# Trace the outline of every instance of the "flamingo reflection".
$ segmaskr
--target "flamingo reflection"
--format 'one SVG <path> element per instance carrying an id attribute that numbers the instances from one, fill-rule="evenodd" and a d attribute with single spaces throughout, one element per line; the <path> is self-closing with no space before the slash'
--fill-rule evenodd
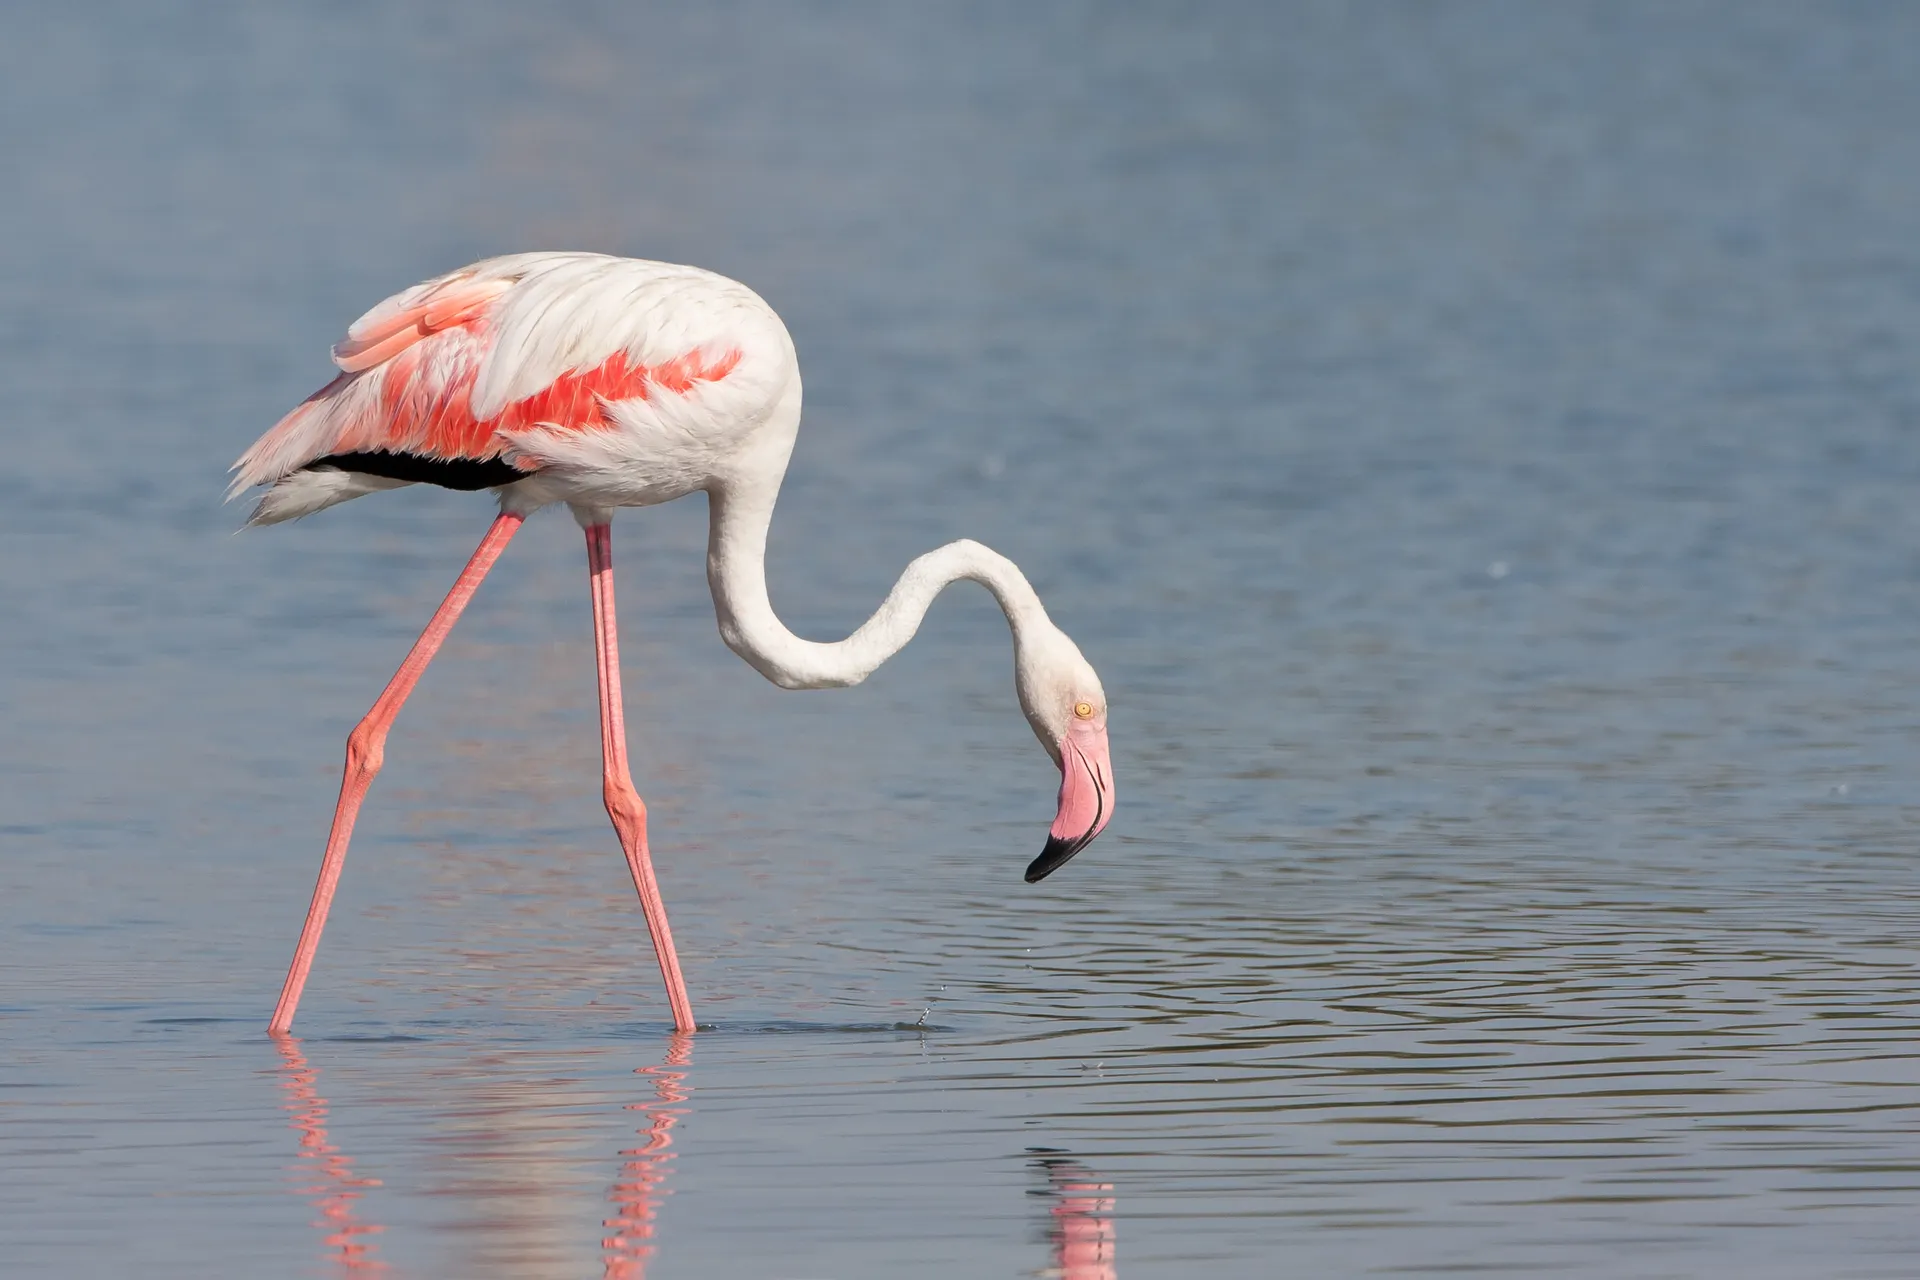
<path id="1" fill-rule="evenodd" d="M 387 1270 L 387 1264 L 374 1256 L 373 1235 L 385 1229 L 380 1225 L 357 1220 L 355 1203 L 367 1188 L 381 1186 L 380 1180 L 356 1176 L 351 1159 L 331 1143 L 326 1126 L 330 1108 L 326 1099 L 317 1091 L 318 1073 L 306 1060 L 297 1041 L 289 1037 L 274 1038 L 283 1060 L 280 1085 L 287 1099 L 282 1108 L 292 1114 L 291 1126 L 300 1133 L 299 1161 L 293 1168 L 312 1178 L 297 1189 L 301 1195 L 310 1197 L 321 1217 L 312 1224 L 325 1232 L 326 1254 L 341 1272 L 369 1273 Z"/>
<path id="2" fill-rule="evenodd" d="M 1117 1280 L 1113 1185 L 1099 1180 L 1081 1164 L 1062 1152 L 1032 1147 L 1033 1165 L 1048 1177 L 1048 1190 L 1037 1193 L 1050 1200 L 1047 1233 L 1053 1252 L 1053 1267 L 1039 1274 L 1058 1280 Z"/>
<path id="3" fill-rule="evenodd" d="M 654 1077 L 654 1100 L 627 1104 L 625 1110 L 641 1112 L 651 1118 L 645 1128 L 637 1131 L 646 1140 L 640 1145 L 620 1152 L 625 1161 L 609 1195 L 616 1207 L 616 1213 L 602 1223 L 611 1233 L 603 1239 L 605 1280 L 644 1280 L 646 1263 L 654 1252 L 655 1220 L 662 1200 L 669 1192 L 664 1188 L 672 1146 L 671 1130 L 687 1109 L 678 1105 L 689 1100 L 693 1089 L 684 1083 L 689 1065 L 693 1036 L 677 1032 L 663 1064 L 637 1069 L 635 1073 Z"/>

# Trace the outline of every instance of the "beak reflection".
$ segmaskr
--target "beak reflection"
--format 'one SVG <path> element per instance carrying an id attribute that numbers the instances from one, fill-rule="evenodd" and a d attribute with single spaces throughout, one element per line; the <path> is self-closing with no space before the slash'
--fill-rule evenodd
<path id="1" fill-rule="evenodd" d="M 1049 1180 L 1046 1191 L 1035 1193 L 1048 1200 L 1048 1234 L 1054 1267 L 1040 1274 L 1063 1280 L 1117 1280 L 1114 1184 L 1103 1181 L 1066 1153 L 1048 1148 L 1029 1148 L 1032 1164 Z"/>

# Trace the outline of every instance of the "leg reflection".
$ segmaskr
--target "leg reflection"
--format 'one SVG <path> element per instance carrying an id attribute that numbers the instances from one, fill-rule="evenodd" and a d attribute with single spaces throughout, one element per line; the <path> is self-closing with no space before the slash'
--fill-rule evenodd
<path id="1" fill-rule="evenodd" d="M 677 1105 L 686 1102 L 693 1091 L 684 1082 L 690 1062 L 692 1035 L 675 1033 L 663 1064 L 636 1070 L 636 1074 L 653 1076 L 655 1097 L 651 1101 L 626 1104 L 626 1109 L 647 1114 L 650 1122 L 637 1132 L 645 1139 L 639 1146 L 621 1151 L 625 1162 L 608 1198 L 616 1205 L 616 1213 L 602 1223 L 611 1233 L 602 1239 L 606 1280 L 644 1280 L 646 1263 L 654 1252 L 655 1219 L 666 1191 L 667 1164 L 673 1157 L 671 1131 L 686 1109 Z"/>
<path id="2" fill-rule="evenodd" d="M 1049 1201 L 1048 1239 L 1053 1251 L 1053 1268 L 1041 1274 L 1061 1280 L 1117 1280 L 1113 1185 L 1099 1181 L 1084 1166 L 1063 1152 L 1032 1147 L 1033 1165 L 1048 1177 L 1048 1189 L 1038 1193 Z"/>
<path id="3" fill-rule="evenodd" d="M 351 1159 L 330 1142 L 326 1125 L 330 1106 L 317 1090 L 318 1073 L 301 1054 L 298 1042 L 290 1037 L 274 1037 L 283 1061 L 280 1085 L 287 1099 L 282 1108 L 292 1114 L 291 1126 L 300 1133 L 298 1170 L 304 1179 L 297 1192 L 309 1198 L 321 1216 L 312 1225 L 324 1231 L 325 1256 L 341 1271 L 362 1273 L 386 1270 L 386 1264 L 375 1257 L 371 1237 L 385 1228 L 357 1220 L 355 1206 L 365 1188 L 381 1186 L 379 1180 L 355 1176 Z"/>

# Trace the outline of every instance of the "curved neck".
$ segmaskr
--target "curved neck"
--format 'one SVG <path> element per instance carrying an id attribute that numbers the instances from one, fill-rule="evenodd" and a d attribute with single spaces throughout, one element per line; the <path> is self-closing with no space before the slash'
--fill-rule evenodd
<path id="1" fill-rule="evenodd" d="M 1017 653 L 1026 635 L 1053 627 L 1034 589 L 1011 561 L 976 541 L 952 542 L 911 561 L 873 615 L 846 639 L 831 644 L 809 641 L 795 635 L 775 615 L 767 591 L 764 565 L 766 537 L 779 487 L 774 484 L 737 483 L 711 488 L 708 575 L 722 637 L 730 648 L 775 684 L 788 689 L 843 687 L 859 683 L 912 639 L 933 599 L 950 583 L 963 579 L 978 582 L 990 591 L 1009 620 Z"/>

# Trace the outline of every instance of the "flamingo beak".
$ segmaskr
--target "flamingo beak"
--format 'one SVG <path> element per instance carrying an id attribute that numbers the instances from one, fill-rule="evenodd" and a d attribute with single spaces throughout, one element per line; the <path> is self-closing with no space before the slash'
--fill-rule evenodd
<path id="1" fill-rule="evenodd" d="M 1039 882 L 1074 856 L 1100 833 L 1113 815 L 1114 789 L 1106 728 L 1089 721 L 1075 721 L 1061 744 L 1060 760 L 1062 776 L 1057 815 L 1042 853 L 1027 868 L 1024 879 L 1029 883 Z"/>

